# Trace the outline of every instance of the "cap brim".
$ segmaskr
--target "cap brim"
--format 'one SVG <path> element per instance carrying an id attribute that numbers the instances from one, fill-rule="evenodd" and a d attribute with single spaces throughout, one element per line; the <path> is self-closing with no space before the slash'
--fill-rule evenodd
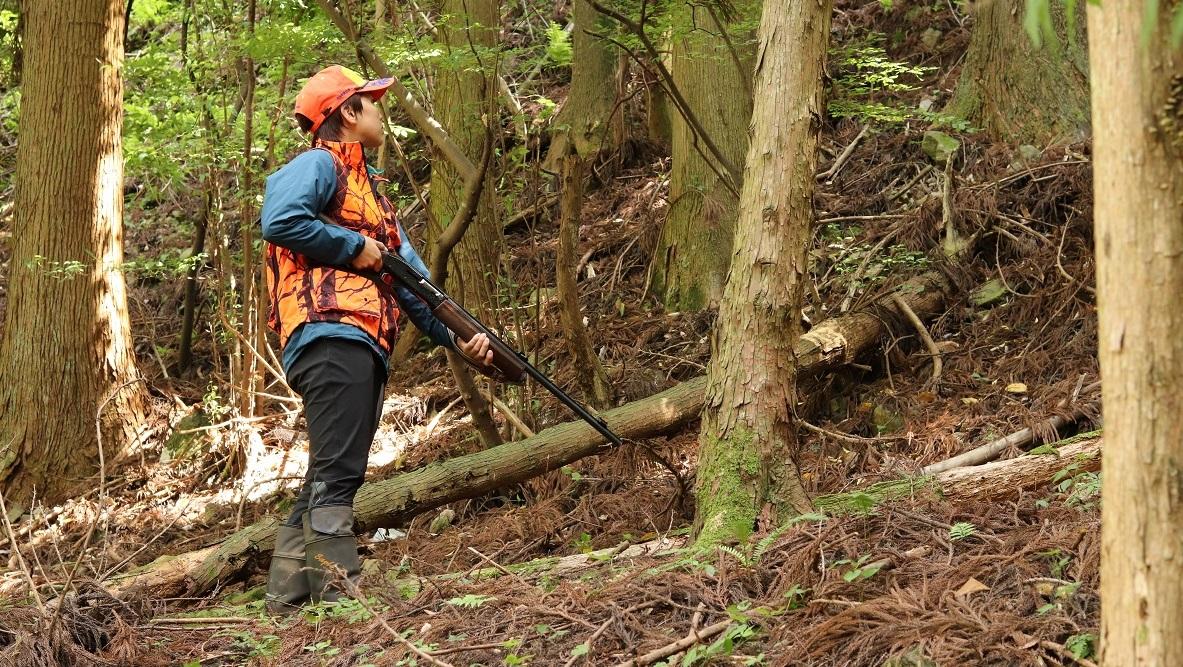
<path id="1" fill-rule="evenodd" d="M 358 88 L 356 92 L 362 92 L 371 93 L 372 98 L 376 100 L 381 98 L 393 83 L 394 79 L 389 77 L 370 81 Z"/>

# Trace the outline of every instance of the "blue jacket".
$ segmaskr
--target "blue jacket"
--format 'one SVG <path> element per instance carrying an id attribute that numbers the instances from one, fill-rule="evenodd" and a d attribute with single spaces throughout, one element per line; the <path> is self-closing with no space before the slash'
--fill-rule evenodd
<path id="1" fill-rule="evenodd" d="M 301 154 L 267 178 L 261 218 L 263 239 L 304 255 L 317 262 L 345 266 L 364 248 L 364 236 L 358 232 L 324 222 L 318 216 L 335 194 L 337 179 L 333 158 L 323 150 L 310 150 Z M 311 322 L 301 326 L 290 336 L 284 348 L 282 362 L 287 374 L 300 353 L 315 341 L 325 338 L 354 340 L 369 345 L 388 369 L 389 359 L 375 340 L 360 328 L 341 322 Z M 433 314 L 430 308 L 404 287 L 397 286 L 395 290 L 397 301 L 412 323 L 437 345 L 455 349 L 451 333 Z M 430 275 L 399 222 L 399 234 L 402 242 L 398 249 L 399 255 L 424 276 Z M 367 165 L 372 174 L 377 171 Z"/>

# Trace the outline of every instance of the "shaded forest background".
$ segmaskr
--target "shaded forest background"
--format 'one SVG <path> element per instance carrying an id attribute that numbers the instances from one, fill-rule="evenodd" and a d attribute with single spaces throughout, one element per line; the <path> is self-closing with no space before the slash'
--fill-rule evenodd
<path id="1" fill-rule="evenodd" d="M 1014 2 L 835 1 L 813 43 L 817 89 L 791 118 L 761 94 L 761 22 L 776 12 L 760 2 L 393 2 L 137 0 L 126 3 L 122 68 L 122 255 L 114 271 L 126 280 L 131 374 L 75 401 L 69 389 L 42 410 L 61 414 L 59 437 L 43 456 L 0 449 L 6 524 L 0 550 L 10 564 L 0 583 L 0 655 L 16 664 L 708 664 L 1094 664 L 1100 631 L 1100 404 L 1086 9 Z M 571 427 L 564 407 L 536 386 L 507 387 L 452 371 L 445 355 L 408 328 L 397 351 L 368 476 L 373 491 L 357 515 L 368 549 L 362 599 L 275 621 L 262 613 L 261 586 L 275 520 L 295 499 L 307 446 L 298 397 L 286 386 L 266 323 L 258 216 L 265 177 L 309 145 L 289 116 L 302 80 L 329 62 L 399 78 L 421 111 L 384 99 L 388 140 L 372 157 L 413 241 L 432 264 L 475 179 L 484 182 L 466 236 L 444 259 L 448 289 L 572 394 L 605 413 L 629 443 L 612 453 Z M 4 0 L 0 19 L 0 328 L 13 275 L 36 274 L 47 289 L 91 274 L 87 258 L 36 254 L 13 268 L 19 105 L 30 74 L 20 8 Z M 779 271 L 752 277 L 803 300 L 791 313 L 734 296 L 748 239 L 791 241 Z M 779 408 L 793 433 L 770 454 L 746 440 L 723 375 Z M 742 194 L 754 170 L 748 143 L 799 120 L 805 157 L 764 174 L 764 199 Z M 9 337 L 5 376 L 86 385 L 87 371 L 19 356 Z M 798 361 L 785 383 L 749 350 L 748 317 Z M 799 215 L 761 237 L 759 205 L 780 196 Z M 450 144 L 426 136 L 416 112 L 439 120 Z M 558 445 L 568 459 L 548 468 L 528 462 Z M 16 440 L 11 410 L 0 434 Z M 102 453 L 92 435 L 123 446 Z"/>

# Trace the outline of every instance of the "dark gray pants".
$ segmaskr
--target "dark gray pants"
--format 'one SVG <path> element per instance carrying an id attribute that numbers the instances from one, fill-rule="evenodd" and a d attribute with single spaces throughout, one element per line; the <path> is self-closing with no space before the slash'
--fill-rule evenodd
<path id="1" fill-rule="evenodd" d="M 351 506 L 357 491 L 363 482 L 370 448 L 380 420 L 386 376 L 384 365 L 363 342 L 329 338 L 313 342 L 295 361 L 288 375 L 289 385 L 302 396 L 309 437 L 309 466 L 301 492 L 286 525 L 301 526 L 303 513 L 313 507 L 340 505 Z"/>

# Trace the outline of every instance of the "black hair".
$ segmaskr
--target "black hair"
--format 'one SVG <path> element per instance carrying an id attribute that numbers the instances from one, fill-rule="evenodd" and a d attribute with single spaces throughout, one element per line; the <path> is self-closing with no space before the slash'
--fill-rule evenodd
<path id="1" fill-rule="evenodd" d="M 344 102 L 322 122 L 315 134 L 317 139 L 329 141 L 339 141 L 344 121 L 342 114 L 343 109 L 348 108 L 356 114 L 360 114 L 363 108 L 362 95 L 355 93 Z M 311 128 L 312 121 L 303 116 L 297 116 L 297 120 L 302 130 L 306 132 Z"/>

